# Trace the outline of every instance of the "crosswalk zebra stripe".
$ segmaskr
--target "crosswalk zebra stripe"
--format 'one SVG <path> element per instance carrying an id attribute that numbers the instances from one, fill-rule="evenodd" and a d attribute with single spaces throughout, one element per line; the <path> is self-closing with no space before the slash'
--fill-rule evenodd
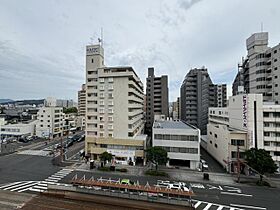
<path id="1" fill-rule="evenodd" d="M 29 182 L 25 182 L 17 185 L 15 185 L 2 189 L 5 190 L 9 190 L 15 188 L 13 187 L 18 187 L 34 182 L 32 181 L 27 181 Z"/>
<path id="2" fill-rule="evenodd" d="M 60 180 L 55 180 L 51 179 L 47 178 L 49 179 L 45 179 L 45 181 L 51 182 L 55 183 L 59 181 Z"/>
<path id="3" fill-rule="evenodd" d="M 57 184 L 54 182 L 43 181 L 40 183 L 47 184 Z"/>
<path id="4" fill-rule="evenodd" d="M 207 206 L 202 210 L 208 210 L 212 205 L 212 203 L 208 203 Z"/>
<path id="5" fill-rule="evenodd" d="M 220 205 L 217 210 L 222 210 L 224 206 L 222 206 Z"/>
<path id="6" fill-rule="evenodd" d="M 34 186 L 33 187 L 33 188 L 38 189 L 47 190 L 47 188 L 48 187 L 44 186 L 45 187 L 36 185 Z"/>
<path id="7" fill-rule="evenodd" d="M 16 185 L 20 183 L 23 183 L 21 182 L 13 182 L 15 183 L 11 183 L 0 187 L 0 189 L 2 189 L 6 187 L 13 186 L 11 185 Z"/>
<path id="8" fill-rule="evenodd" d="M 36 189 L 32 188 L 28 188 L 27 190 L 37 192 L 43 192 L 45 190 Z"/>
<path id="9" fill-rule="evenodd" d="M 17 191 L 27 187 L 30 187 L 35 185 L 38 183 L 31 183 L 20 187 L 14 188 L 11 190 L 9 191 Z"/>
<path id="10" fill-rule="evenodd" d="M 65 176 L 52 175 L 51 177 L 58 178 L 64 178 Z"/>
<path id="11" fill-rule="evenodd" d="M 50 176 L 50 177 L 47 178 L 49 179 L 60 180 L 61 178 L 62 177 L 57 178 L 59 177 L 54 177 Z"/>
<path id="12" fill-rule="evenodd" d="M 194 205 L 194 208 L 196 208 L 203 202 L 199 201 Z"/>

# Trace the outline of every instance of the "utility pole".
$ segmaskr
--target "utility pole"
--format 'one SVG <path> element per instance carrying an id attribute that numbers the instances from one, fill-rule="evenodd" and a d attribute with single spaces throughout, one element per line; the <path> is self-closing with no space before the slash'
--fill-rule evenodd
<path id="1" fill-rule="evenodd" d="M 63 160 L 63 144 L 62 135 L 60 138 L 60 146 L 61 144 L 60 153 L 61 164 L 62 164 Z"/>
<path id="2" fill-rule="evenodd" d="M 237 143 L 237 182 L 240 183 L 240 155 L 239 146 Z"/>

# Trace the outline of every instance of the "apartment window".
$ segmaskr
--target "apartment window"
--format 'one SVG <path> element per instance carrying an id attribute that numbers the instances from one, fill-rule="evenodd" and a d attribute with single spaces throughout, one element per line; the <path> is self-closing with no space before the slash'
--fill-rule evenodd
<path id="1" fill-rule="evenodd" d="M 42 111 L 45 113 L 45 110 Z"/>
<path id="2" fill-rule="evenodd" d="M 40 126 L 41 127 L 43 127 L 42 123 Z"/>
<path id="3" fill-rule="evenodd" d="M 277 76 L 273 77 L 276 79 L 279 77 Z"/>
<path id="4" fill-rule="evenodd" d="M 113 121 L 113 117 L 111 115 L 109 118 L 108 116 L 108 121 L 111 122 Z"/>
<path id="5" fill-rule="evenodd" d="M 274 70 L 277 70 L 279 68 L 275 67 Z"/>
<path id="6" fill-rule="evenodd" d="M 269 123 L 268 122 L 264 122 L 264 127 L 269 127 Z"/>
<path id="7" fill-rule="evenodd" d="M 108 93 L 108 98 L 113 98 L 113 93 Z"/>
<path id="8" fill-rule="evenodd" d="M 240 139 L 231 139 L 231 145 L 238 146 L 244 146 L 245 144 L 244 140 Z"/>
<path id="9" fill-rule="evenodd" d="M 91 59 L 91 63 L 94 63 L 94 59 Z"/>
<path id="10" fill-rule="evenodd" d="M 105 89 L 104 85 L 100 85 L 99 88 L 99 90 L 103 91 Z"/>
<path id="11" fill-rule="evenodd" d="M 275 87 L 278 87 L 278 84 L 275 84 Z"/>
<path id="12" fill-rule="evenodd" d="M 100 124 L 99 127 L 100 129 L 104 129 L 104 125 L 102 124 Z"/>
<path id="13" fill-rule="evenodd" d="M 102 91 L 100 94 L 100 98 L 104 98 L 104 93 Z"/>
<path id="14" fill-rule="evenodd" d="M 109 133 L 108 135 L 109 137 L 113 137 L 113 133 Z"/>
<path id="15" fill-rule="evenodd" d="M 103 78 L 99 78 L 99 82 L 102 83 L 104 83 L 105 79 Z"/>
<path id="16" fill-rule="evenodd" d="M 113 100 L 109 100 L 108 103 L 111 107 L 113 104 Z"/>
<path id="17" fill-rule="evenodd" d="M 212 135 L 212 132 L 210 130 L 210 135 Z"/>
<path id="18" fill-rule="evenodd" d="M 277 52 L 277 50 L 274 50 L 274 54 L 278 53 Z"/>
<path id="19" fill-rule="evenodd" d="M 263 117 L 269 117 L 269 112 L 264 112 L 263 115 Z"/>
<path id="20" fill-rule="evenodd" d="M 104 113 L 104 109 L 102 108 L 100 108 L 99 111 L 99 113 Z"/>
<path id="21" fill-rule="evenodd" d="M 274 59 L 274 62 L 277 62 L 277 59 Z"/>
<path id="22" fill-rule="evenodd" d="M 104 133 L 102 132 L 101 131 L 99 135 L 101 136 L 99 137 L 104 137 Z"/>
<path id="23" fill-rule="evenodd" d="M 111 76 L 109 79 L 108 77 L 108 82 L 113 82 L 113 78 Z"/>
<path id="24" fill-rule="evenodd" d="M 269 137 L 270 136 L 270 132 L 264 132 L 264 136 Z"/>
<path id="25" fill-rule="evenodd" d="M 274 156 L 280 156 L 280 152 L 279 151 L 275 151 L 274 154 Z"/>
<path id="26" fill-rule="evenodd" d="M 102 116 L 98 118 L 101 120 L 99 121 L 103 121 L 104 119 L 104 117 Z"/>
<path id="27" fill-rule="evenodd" d="M 210 140 L 210 144 L 212 144 L 212 140 Z"/>
<path id="28" fill-rule="evenodd" d="M 108 129 L 113 129 L 113 125 L 111 124 L 109 124 L 108 127 Z"/>
<path id="29" fill-rule="evenodd" d="M 110 108 L 109 110 L 108 108 L 108 113 L 114 113 L 112 108 Z"/>
<path id="30" fill-rule="evenodd" d="M 278 96 L 278 92 L 276 92 L 275 95 Z"/>
<path id="31" fill-rule="evenodd" d="M 43 117 L 43 115 L 40 116 Z"/>
<path id="32" fill-rule="evenodd" d="M 113 90 L 113 85 L 111 83 L 108 87 L 108 90 Z"/>
<path id="33" fill-rule="evenodd" d="M 270 146 L 270 142 L 268 141 L 264 141 L 264 146 Z"/>
<path id="34" fill-rule="evenodd" d="M 104 100 L 100 100 L 99 102 L 100 103 L 98 104 L 103 106 L 104 104 Z"/>
<path id="35" fill-rule="evenodd" d="M 215 146 L 216 149 L 218 147 L 216 143 Z"/>
<path id="36" fill-rule="evenodd" d="M 213 135 L 216 137 L 214 138 L 217 138 L 217 134 Z"/>

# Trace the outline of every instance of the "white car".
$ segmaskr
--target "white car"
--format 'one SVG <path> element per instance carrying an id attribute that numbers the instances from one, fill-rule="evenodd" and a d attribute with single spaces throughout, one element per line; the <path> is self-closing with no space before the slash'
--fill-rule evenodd
<path id="1" fill-rule="evenodd" d="M 207 163 L 203 163 L 202 166 L 204 169 L 208 169 L 209 168 Z"/>

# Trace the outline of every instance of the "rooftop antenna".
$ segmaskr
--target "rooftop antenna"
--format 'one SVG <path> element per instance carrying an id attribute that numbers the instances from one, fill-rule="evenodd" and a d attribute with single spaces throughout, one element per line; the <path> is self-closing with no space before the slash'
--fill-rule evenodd
<path id="1" fill-rule="evenodd" d="M 261 32 L 263 32 L 263 22 L 261 22 Z"/>
<path id="2" fill-rule="evenodd" d="M 101 37 L 99 38 L 98 39 L 99 44 L 103 47 L 103 28 L 101 26 Z"/>

